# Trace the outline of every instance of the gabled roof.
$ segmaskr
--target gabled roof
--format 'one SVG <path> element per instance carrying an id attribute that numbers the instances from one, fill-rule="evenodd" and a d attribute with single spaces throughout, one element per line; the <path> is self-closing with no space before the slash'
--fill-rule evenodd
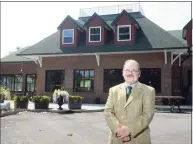
<path id="1" fill-rule="evenodd" d="M 182 28 L 187 30 L 188 29 L 188 25 L 192 23 L 192 19 Z"/>
<path id="2" fill-rule="evenodd" d="M 186 36 L 188 29 L 189 25 L 192 25 L 192 19 L 183 27 L 182 38 L 186 40 Z"/>
<path id="3" fill-rule="evenodd" d="M 114 21 L 110 24 L 113 25 L 115 25 L 118 20 L 119 20 L 121 16 L 125 14 L 126 15 L 129 17 L 129 20 L 130 18 L 133 23 L 134 24 L 138 24 L 138 23 L 129 13 L 124 10 L 113 20 Z"/>
<path id="4" fill-rule="evenodd" d="M 15 55 L 17 54 L 21 52 L 22 52 L 28 48 L 30 47 L 25 47 L 23 48 L 22 48 L 16 51 L 11 53 L 8 55 L 2 58 L 1 58 L 0 62 L 3 63 L 19 62 L 30 62 L 33 60 L 26 58 L 24 58 L 20 56 Z"/>
<path id="5" fill-rule="evenodd" d="M 81 24 L 72 18 L 71 16 L 67 15 L 67 16 L 57 28 L 58 31 L 59 29 L 60 31 L 61 27 L 66 20 L 70 20 L 71 21 L 75 24 L 77 28 L 80 28 L 83 32 L 84 30 L 84 29 Z"/>
<path id="6" fill-rule="evenodd" d="M 114 45 L 114 41 L 113 40 L 103 46 L 93 47 L 87 47 L 86 45 L 86 41 L 82 41 L 76 48 L 67 47 L 60 49 L 60 32 L 58 31 L 37 43 L 26 50 L 18 54 L 19 55 L 44 55 L 63 54 L 67 54 L 88 53 L 96 53 L 111 52 L 115 52 L 136 51 L 145 51 L 171 49 L 185 49 L 189 48 L 185 44 L 175 37 L 145 17 L 139 12 L 134 12 L 136 13 L 131 13 L 131 16 L 135 18 L 136 22 L 137 21 L 141 28 L 141 30 L 137 32 L 136 38 L 136 42 L 134 44 L 120 45 L 118 46 Z M 116 15 L 110 15 L 110 17 L 103 15 L 104 16 L 100 16 L 105 20 L 103 21 L 114 21 L 114 19 L 118 16 Z M 81 18 L 82 22 L 88 20 L 88 17 L 84 18 Z"/>
<path id="7" fill-rule="evenodd" d="M 103 26 L 109 30 L 112 28 L 110 27 L 109 26 L 99 15 L 96 14 L 98 13 L 95 13 L 85 22 L 84 27 L 88 27 L 88 25 L 92 19 L 95 19 L 93 18 L 97 17 L 103 22 Z"/>

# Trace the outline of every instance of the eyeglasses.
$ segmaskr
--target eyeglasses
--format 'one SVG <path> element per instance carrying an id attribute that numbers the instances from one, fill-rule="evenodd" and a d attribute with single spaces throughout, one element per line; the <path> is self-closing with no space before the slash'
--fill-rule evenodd
<path id="1" fill-rule="evenodd" d="M 140 71 L 134 69 L 132 70 L 126 69 L 122 70 L 128 73 L 136 74 L 136 73 Z"/>

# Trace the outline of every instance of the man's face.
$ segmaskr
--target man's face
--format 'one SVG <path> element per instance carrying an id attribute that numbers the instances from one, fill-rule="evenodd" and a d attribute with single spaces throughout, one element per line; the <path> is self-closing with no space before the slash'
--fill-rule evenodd
<path id="1" fill-rule="evenodd" d="M 125 80 L 128 84 L 131 84 L 137 81 L 138 81 L 138 80 L 140 76 L 140 71 L 138 70 L 138 66 L 136 62 L 130 61 L 132 62 L 128 62 L 124 65 L 123 70 L 123 76 Z"/>

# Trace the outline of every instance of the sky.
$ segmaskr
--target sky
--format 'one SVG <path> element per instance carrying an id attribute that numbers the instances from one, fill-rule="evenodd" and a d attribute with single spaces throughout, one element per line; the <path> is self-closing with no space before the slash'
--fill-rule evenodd
<path id="1" fill-rule="evenodd" d="M 129 4 L 132 2 L 1 2 L 1 58 L 7 55 L 11 52 L 16 51 L 16 47 L 22 47 L 30 46 L 40 41 L 50 35 L 56 32 L 59 25 L 65 18 L 68 14 L 75 19 L 78 19 L 80 11 L 80 9 L 87 8 L 106 6 L 121 5 Z M 191 17 L 191 2 L 139 2 L 142 8 L 146 17 L 159 26 L 165 30 L 180 30 L 190 21 Z"/>

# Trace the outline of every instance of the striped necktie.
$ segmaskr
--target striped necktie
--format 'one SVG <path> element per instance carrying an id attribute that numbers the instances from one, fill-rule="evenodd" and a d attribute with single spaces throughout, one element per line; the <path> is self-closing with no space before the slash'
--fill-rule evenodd
<path id="1" fill-rule="evenodd" d="M 126 88 L 126 101 L 127 101 L 131 93 L 132 88 L 133 87 L 129 86 L 127 87 Z"/>

